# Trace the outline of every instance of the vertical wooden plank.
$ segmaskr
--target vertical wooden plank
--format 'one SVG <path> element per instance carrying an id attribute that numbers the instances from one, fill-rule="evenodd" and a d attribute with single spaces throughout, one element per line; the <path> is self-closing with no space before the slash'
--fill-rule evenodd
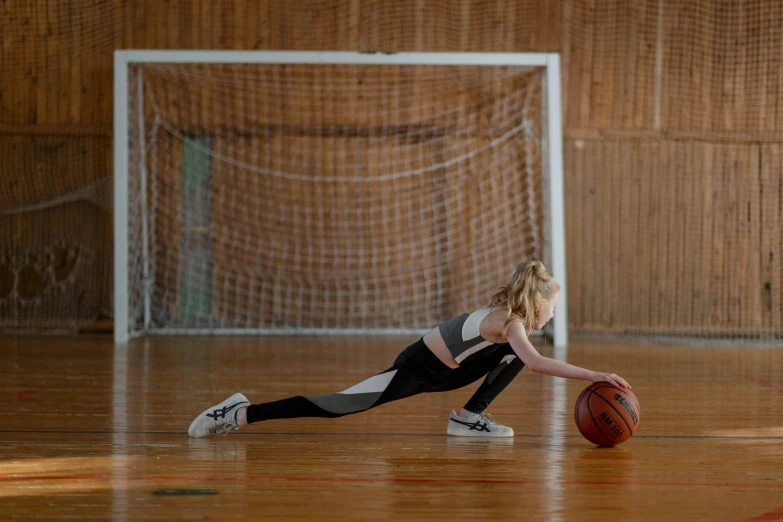
<path id="1" fill-rule="evenodd" d="M 682 330 L 696 323 L 696 316 L 694 309 L 694 302 L 695 296 L 698 291 L 697 279 L 702 256 L 699 231 L 702 212 L 702 201 L 696 189 L 701 173 L 699 166 L 700 157 L 694 153 L 694 143 L 682 143 L 684 171 L 681 175 L 683 179 L 678 192 L 680 199 L 678 207 L 683 213 L 681 221 L 682 228 L 678 232 L 683 239 L 677 254 L 678 264 L 680 268 L 680 278 L 678 283 L 679 293 L 677 315 L 677 327 Z"/>
<path id="2" fill-rule="evenodd" d="M 687 247 L 687 230 L 688 216 L 693 208 L 687 196 L 687 188 L 692 167 L 689 162 L 688 151 L 688 144 L 680 142 L 676 144 L 676 160 L 677 170 L 675 177 L 672 195 L 673 210 L 672 223 L 672 233 L 675 245 L 670 255 L 671 262 L 674 268 L 673 274 L 673 283 L 675 291 L 675 296 L 671 306 L 669 321 L 670 328 L 676 331 L 682 327 L 685 317 L 685 310 L 686 303 L 690 298 L 687 275 L 688 271 L 687 262 L 684 258 L 683 252 Z"/>
<path id="3" fill-rule="evenodd" d="M 683 179 L 687 174 L 687 165 L 684 161 L 684 144 L 680 142 L 672 142 L 673 168 L 670 173 L 670 178 L 667 190 L 668 247 L 667 252 L 667 283 L 670 289 L 668 293 L 669 299 L 666 308 L 666 328 L 674 330 L 677 325 L 679 306 L 680 301 L 684 299 L 681 274 L 682 266 L 679 262 L 679 254 L 683 247 L 682 223 L 687 208 L 682 200 L 682 189 Z"/>
<path id="4" fill-rule="evenodd" d="M 743 329 L 752 329 L 757 330 L 760 326 L 759 320 L 761 316 L 761 300 L 763 293 L 763 288 L 760 282 L 760 273 L 759 236 L 756 232 L 759 228 L 760 168 L 759 145 L 752 144 L 742 146 L 743 169 L 740 173 L 742 177 L 737 184 L 741 186 L 740 194 L 738 231 L 739 252 L 741 256 L 739 261 L 746 276 L 747 286 L 741 293 L 739 306 L 741 313 L 739 327 Z"/>
<path id="5" fill-rule="evenodd" d="M 589 126 L 593 128 L 611 128 L 610 118 L 607 112 L 612 109 L 605 93 L 612 90 L 606 87 L 612 80 L 612 71 L 616 69 L 615 63 L 616 57 L 609 48 L 608 35 L 601 27 L 596 27 L 596 36 L 593 49 L 594 56 L 592 66 L 589 72 L 589 76 L 591 87 L 591 104 Z"/>
<path id="6" fill-rule="evenodd" d="M 571 27 L 573 23 L 572 9 L 574 0 L 562 0 L 561 4 L 563 12 L 562 18 L 563 22 L 560 42 L 561 68 L 561 82 L 562 118 L 564 129 L 568 128 L 572 119 L 572 112 L 574 109 L 574 94 L 571 89 L 572 53 Z"/>
<path id="7" fill-rule="evenodd" d="M 620 149 L 620 156 L 618 160 L 619 174 L 619 217 L 617 225 L 619 246 L 618 251 L 618 270 L 619 300 L 617 310 L 616 329 L 622 333 L 632 322 L 632 304 L 637 297 L 633 292 L 633 284 L 634 278 L 638 277 L 634 263 L 635 252 L 633 247 L 634 239 L 633 235 L 634 231 L 635 217 L 634 213 L 638 207 L 638 193 L 637 189 L 640 173 L 632 167 L 633 149 L 636 145 L 635 143 L 625 143 Z"/>
<path id="8" fill-rule="evenodd" d="M 763 256 L 761 239 L 762 221 L 761 207 L 763 195 L 762 186 L 763 181 L 762 150 L 762 144 L 750 144 L 749 174 L 752 181 L 749 199 L 750 224 L 748 234 L 751 243 L 750 258 L 750 277 L 754 285 L 752 294 L 753 300 L 750 307 L 750 316 L 746 323 L 752 328 L 759 331 L 762 327 L 764 295 L 765 291 L 761 273 Z"/>
<path id="9" fill-rule="evenodd" d="M 734 274 L 738 273 L 736 266 L 732 266 L 731 259 L 735 246 L 735 239 L 731 231 L 730 224 L 736 222 L 736 198 L 732 181 L 731 170 L 734 166 L 735 154 L 735 146 L 730 145 L 726 146 L 719 146 L 717 152 L 720 159 L 719 171 L 720 177 L 716 195 L 720 212 L 716 229 L 716 245 L 719 249 L 717 270 L 712 273 L 718 282 L 714 287 L 719 290 L 716 301 L 718 315 L 721 319 L 717 329 L 729 330 L 733 325 L 736 311 L 728 306 L 735 292 L 732 287 Z"/>
<path id="10" fill-rule="evenodd" d="M 591 120 L 591 102 L 593 98 L 592 93 L 593 83 L 591 77 L 591 73 L 594 63 L 594 55 L 597 44 L 597 33 L 599 29 L 593 16 L 588 15 L 583 21 L 575 17 L 574 22 L 576 27 L 582 26 L 585 39 L 584 53 L 574 54 L 573 63 L 577 70 L 577 76 L 581 81 L 571 84 L 578 88 L 577 95 L 578 102 L 573 105 L 578 108 L 578 112 L 575 112 L 575 116 L 578 116 L 574 123 L 577 128 L 584 128 L 588 127 Z"/>
<path id="11" fill-rule="evenodd" d="M 680 237 L 678 233 L 678 223 L 682 217 L 681 209 L 677 208 L 677 199 L 678 180 L 684 173 L 684 168 L 681 162 L 680 153 L 681 143 L 674 141 L 665 142 L 668 150 L 669 167 L 666 172 L 662 190 L 662 218 L 666 230 L 661 253 L 664 260 L 665 268 L 662 273 L 663 289 L 664 300 L 661 304 L 660 314 L 662 331 L 670 332 L 674 331 L 674 319 L 676 312 L 676 304 L 680 290 L 677 285 L 679 267 L 676 262 L 677 251 L 680 247 Z"/>
<path id="12" fill-rule="evenodd" d="M 626 149 L 626 144 L 617 142 L 613 146 L 613 153 L 610 159 L 612 165 L 608 188 L 610 191 L 609 195 L 612 212 L 610 218 L 610 245 L 611 255 L 608 259 L 612 266 L 609 274 L 611 302 L 607 325 L 609 329 L 616 331 L 624 305 L 623 298 L 623 288 L 622 247 L 621 238 L 623 226 L 623 217 L 622 213 L 623 203 L 623 179 L 628 173 L 622 169 L 622 151 Z"/>
<path id="13" fill-rule="evenodd" d="M 582 251 L 583 259 L 582 269 L 583 277 L 581 282 L 583 299 L 581 305 L 585 328 L 594 326 L 595 308 L 598 304 L 594 282 L 596 278 L 595 255 L 596 246 L 595 241 L 595 173 L 594 169 L 595 159 L 595 146 L 594 142 L 587 142 L 584 151 L 584 166 L 581 171 L 583 182 L 583 212 L 584 218 L 581 224 L 582 229 L 583 247 Z"/>
<path id="14" fill-rule="evenodd" d="M 730 102 L 731 111 L 728 115 L 729 121 L 727 130 L 745 130 L 750 114 L 746 114 L 747 110 L 746 101 L 748 97 L 755 95 L 756 85 L 753 86 L 753 91 L 749 92 L 745 91 L 746 80 L 745 79 L 750 65 L 749 60 L 751 53 L 755 54 L 757 42 L 755 36 L 756 31 L 749 27 L 747 12 L 748 5 L 737 3 L 736 8 L 736 15 L 731 22 L 736 32 L 736 41 L 745 42 L 745 45 L 734 45 L 732 49 L 735 58 L 734 71 L 732 75 L 734 86 Z"/>
<path id="15" fill-rule="evenodd" d="M 599 153 L 598 163 L 592 166 L 596 171 L 595 191 L 596 195 L 595 201 L 596 209 L 596 246 L 595 259 L 599 304 L 597 308 L 596 321 L 598 325 L 606 325 L 609 320 L 611 301 L 610 289 L 611 285 L 611 274 L 610 270 L 611 258 L 611 202 L 609 198 L 612 189 L 610 181 L 611 177 L 611 170 L 617 166 L 607 167 L 612 155 L 612 150 L 616 145 L 616 141 L 609 141 L 598 144 Z"/>
<path id="16" fill-rule="evenodd" d="M 570 261 L 567 265 L 566 279 L 569 283 L 576 281 L 575 277 L 576 269 L 575 257 L 576 251 L 575 245 L 576 234 L 574 216 L 577 211 L 576 205 L 575 188 L 575 145 L 574 140 L 564 139 L 563 167 L 564 171 L 564 200 L 565 208 L 570 209 L 565 214 L 566 250 L 569 254 Z M 573 328 L 578 321 L 574 315 L 577 308 L 573 305 L 578 302 L 579 298 L 570 286 L 568 292 L 568 327 Z"/>
<path id="17" fill-rule="evenodd" d="M 603 295 L 601 323 L 606 329 L 612 330 L 612 311 L 615 305 L 614 286 L 614 280 L 617 276 L 617 247 L 615 239 L 615 231 L 619 226 L 616 216 L 617 199 L 616 195 L 617 189 L 616 178 L 619 167 L 617 160 L 617 151 L 620 145 L 616 140 L 605 144 L 602 164 L 606 166 L 602 171 L 602 179 L 599 188 L 603 201 L 601 205 L 603 217 L 601 258 Z"/>
<path id="18" fill-rule="evenodd" d="M 639 196 L 640 202 L 638 219 L 637 248 L 636 264 L 637 262 L 639 276 L 636 294 L 638 298 L 638 309 L 635 322 L 637 329 L 648 329 L 651 324 L 651 313 L 652 301 L 655 297 L 653 282 L 653 261 L 654 252 L 651 251 L 654 239 L 654 229 L 651 230 L 651 224 L 656 218 L 653 204 L 655 172 L 652 163 L 652 158 L 658 158 L 660 154 L 659 145 L 654 143 L 642 143 L 638 151 L 639 170 L 643 173 Z"/>
<path id="19" fill-rule="evenodd" d="M 724 194 L 727 212 L 724 216 L 724 231 L 727 248 L 724 252 L 724 265 L 726 269 L 724 280 L 726 296 L 723 306 L 726 311 L 727 325 L 732 331 L 741 324 L 742 309 L 742 295 L 747 292 L 747 272 L 742 259 L 742 239 L 739 234 L 738 225 L 744 209 L 740 209 L 742 187 L 738 187 L 738 178 L 742 178 L 746 170 L 744 163 L 743 147 L 735 145 L 726 146 L 728 154 L 727 168 L 724 179 Z M 738 280 L 733 278 L 739 274 L 743 274 Z"/>
<path id="20" fill-rule="evenodd" d="M 701 223 L 702 263 L 699 268 L 700 280 L 700 299 L 696 301 L 695 305 L 703 314 L 698 324 L 707 329 L 717 324 L 720 319 L 715 310 L 716 304 L 717 281 L 713 278 L 713 273 L 719 265 L 718 251 L 716 241 L 717 218 L 721 211 L 716 195 L 717 187 L 720 182 L 720 162 L 716 153 L 715 146 L 711 144 L 698 145 L 702 168 L 700 188 L 703 200 L 703 211 Z"/>
<path id="21" fill-rule="evenodd" d="M 586 224 L 588 241 L 587 259 L 589 260 L 588 271 L 590 281 L 588 285 L 590 292 L 590 302 L 587 315 L 589 327 L 594 328 L 601 323 L 601 315 L 605 306 L 602 293 L 602 261 L 605 254 L 601 248 L 602 217 L 600 203 L 600 177 L 601 170 L 596 169 L 596 165 L 602 165 L 604 142 L 596 140 L 591 141 L 586 169 L 588 184 L 587 224 Z"/>
<path id="22" fill-rule="evenodd" d="M 724 300 L 727 293 L 725 286 L 725 276 L 728 268 L 725 261 L 725 250 L 732 247 L 727 242 L 724 231 L 726 216 L 728 210 L 725 192 L 727 188 L 726 175 L 727 151 L 718 145 L 713 148 L 715 174 L 711 188 L 714 217 L 714 225 L 712 229 L 712 258 L 711 269 L 709 273 L 711 281 L 711 330 L 717 330 L 726 326 L 729 320 L 725 314 Z"/>
<path id="23" fill-rule="evenodd" d="M 582 174 L 581 170 L 584 163 L 583 153 L 585 145 L 582 140 L 569 140 L 565 142 L 564 162 L 565 194 L 567 211 L 565 215 L 566 223 L 566 235 L 568 258 L 567 268 L 568 294 L 568 308 L 569 328 L 580 328 L 583 323 L 582 307 L 583 297 L 581 283 L 583 279 L 583 250 L 582 243 L 583 203 Z"/>
<path id="24" fill-rule="evenodd" d="M 761 167 L 762 171 L 761 200 L 760 260 L 762 268 L 760 275 L 764 290 L 762 305 L 762 327 L 769 331 L 780 330 L 783 320 L 783 242 L 783 235 L 781 231 L 783 200 L 783 148 L 777 144 L 770 144 L 762 147 Z"/>
<path id="25" fill-rule="evenodd" d="M 659 324 L 658 313 L 660 309 L 660 258 L 659 243 L 663 231 L 660 225 L 660 202 L 662 177 L 658 170 L 665 172 L 667 167 L 666 150 L 661 142 L 650 143 L 651 151 L 646 154 L 644 159 L 649 178 L 649 183 L 645 185 L 644 195 L 647 205 L 646 225 L 642 233 L 647 239 L 642 245 L 642 251 L 646 260 L 647 268 L 646 273 L 649 278 L 647 302 L 645 308 L 646 313 L 642 325 L 648 329 L 655 329 Z"/>
<path id="26" fill-rule="evenodd" d="M 671 173 L 674 168 L 671 155 L 671 144 L 667 142 L 660 142 L 657 144 L 659 151 L 653 170 L 653 177 L 656 185 L 652 188 L 651 201 L 651 218 L 650 222 L 652 237 L 650 254 L 652 261 L 653 293 L 653 300 L 651 307 L 650 325 L 654 330 L 659 331 L 665 328 L 665 317 L 671 291 L 667 284 L 668 275 L 669 229 L 669 222 L 671 218 L 668 211 L 668 189 Z"/>

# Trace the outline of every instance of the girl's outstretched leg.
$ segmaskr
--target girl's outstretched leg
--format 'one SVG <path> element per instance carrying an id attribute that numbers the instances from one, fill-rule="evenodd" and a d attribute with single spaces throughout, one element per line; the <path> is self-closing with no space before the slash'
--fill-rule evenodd
<path id="1" fill-rule="evenodd" d="M 451 372 L 450 368 L 439 361 L 420 338 L 398 355 L 391 368 L 341 392 L 311 396 L 297 396 L 271 402 L 251 405 L 244 395 L 236 394 L 222 403 L 205 411 L 194 420 L 189 430 L 190 437 L 203 437 L 217 433 L 225 433 L 244 424 L 276 419 L 311 417 L 333 418 L 364 411 L 392 401 L 431 391 Z"/>
<path id="2" fill-rule="evenodd" d="M 432 390 L 434 383 L 419 379 L 406 369 L 395 366 L 387 370 L 341 392 L 311 396 L 297 396 L 271 402 L 252 405 L 242 394 L 236 394 L 222 403 L 202 412 L 192 423 L 189 431 L 190 437 L 203 437 L 218 433 L 226 433 L 244 424 L 239 422 L 240 410 L 247 424 L 266 420 L 309 417 L 334 418 L 364 411 L 389 402 Z"/>
<path id="3" fill-rule="evenodd" d="M 433 383 L 421 380 L 405 369 L 395 366 L 385 371 L 343 391 L 330 394 L 311 396 L 298 396 L 272 402 L 247 406 L 247 423 L 275 419 L 313 417 L 335 418 L 368 410 L 386 403 L 432 390 Z"/>
<path id="4" fill-rule="evenodd" d="M 343 391 L 329 394 L 310 396 L 296 396 L 272 402 L 250 405 L 247 410 L 247 422 L 252 423 L 266 420 L 309 417 L 333 418 L 360 412 L 381 404 L 380 399 L 387 390 L 394 391 L 401 391 L 406 388 L 403 384 L 412 384 L 405 379 L 405 372 L 400 376 L 400 369 L 393 367 L 388 370 L 372 377 Z M 392 400 L 408 396 L 398 392 Z"/>

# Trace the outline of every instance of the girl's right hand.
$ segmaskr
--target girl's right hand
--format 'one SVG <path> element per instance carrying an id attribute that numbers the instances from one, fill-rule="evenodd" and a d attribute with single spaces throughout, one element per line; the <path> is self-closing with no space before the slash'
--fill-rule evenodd
<path id="1" fill-rule="evenodd" d="M 592 372 L 591 381 L 596 382 L 608 382 L 613 385 L 619 387 L 624 388 L 631 389 L 631 387 L 624 379 L 613 373 Z"/>

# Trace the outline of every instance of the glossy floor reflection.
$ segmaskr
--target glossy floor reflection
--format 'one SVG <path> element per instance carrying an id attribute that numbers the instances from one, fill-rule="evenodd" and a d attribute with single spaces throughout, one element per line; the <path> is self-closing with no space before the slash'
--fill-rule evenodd
<path id="1" fill-rule="evenodd" d="M 3 366 L 0 383 L 0 520 L 100 519 L 303 520 L 531 520 L 560 521 L 651 520 L 770 521 L 783 519 L 783 350 L 655 346 L 574 340 L 567 355 L 570 362 L 599 370 L 616 372 L 631 382 L 642 409 L 638 435 L 617 448 L 595 448 L 578 434 L 572 419 L 573 402 L 588 382 L 561 380 L 524 371 L 488 410 L 517 432 L 513 439 L 484 440 L 445 437 L 449 410 L 459 408 L 478 385 L 448 393 L 421 395 L 341 419 L 280 420 L 257 424 L 224 437 L 190 440 L 185 431 L 195 414 L 239 390 L 255 402 L 341 390 L 384 369 L 413 338 L 162 338 L 143 339 L 116 350 L 108 337 L 2 337 Z M 552 347 L 540 346 L 543 354 L 552 355 Z"/>

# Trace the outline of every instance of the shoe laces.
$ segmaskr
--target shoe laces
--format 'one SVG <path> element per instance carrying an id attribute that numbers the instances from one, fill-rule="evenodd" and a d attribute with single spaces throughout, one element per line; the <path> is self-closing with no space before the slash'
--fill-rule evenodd
<path id="1" fill-rule="evenodd" d="M 234 424 L 231 420 L 227 419 L 218 422 L 209 430 L 214 434 L 218 434 L 227 435 L 230 431 L 234 430 L 238 430 L 238 426 Z"/>
<path id="2" fill-rule="evenodd" d="M 491 414 L 482 413 L 478 413 L 480 414 L 477 414 L 481 419 L 489 425 L 492 426 L 496 426 L 496 427 L 500 426 L 493 418 Z"/>

